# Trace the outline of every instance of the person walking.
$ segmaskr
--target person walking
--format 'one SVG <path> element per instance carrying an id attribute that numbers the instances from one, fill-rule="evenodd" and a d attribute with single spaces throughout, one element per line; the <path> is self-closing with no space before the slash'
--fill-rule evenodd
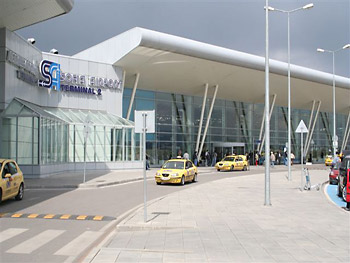
<path id="1" fill-rule="evenodd" d="M 271 166 L 273 169 L 275 164 L 276 158 L 273 152 L 271 152 L 270 158 L 271 162 Z"/>
<path id="2" fill-rule="evenodd" d="M 184 159 L 189 160 L 189 155 L 186 151 L 183 156 Z"/>
<path id="3" fill-rule="evenodd" d="M 214 150 L 212 161 L 212 165 L 210 166 L 215 166 L 217 158 L 217 154 Z"/>
<path id="4" fill-rule="evenodd" d="M 210 166 L 210 154 L 208 150 L 206 150 L 205 154 L 206 166 Z"/>
<path id="5" fill-rule="evenodd" d="M 294 153 L 291 153 L 291 157 L 290 155 L 291 161 L 291 165 L 293 165 L 295 157 Z"/>
<path id="6" fill-rule="evenodd" d="M 198 166 L 198 156 L 197 151 L 195 151 L 192 157 L 193 162 L 195 166 Z"/>

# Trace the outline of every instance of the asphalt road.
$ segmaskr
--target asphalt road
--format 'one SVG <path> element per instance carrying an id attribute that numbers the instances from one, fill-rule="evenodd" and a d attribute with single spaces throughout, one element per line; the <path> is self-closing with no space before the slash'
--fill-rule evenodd
<path id="1" fill-rule="evenodd" d="M 26 190 L 24 199 L 20 201 L 9 200 L 0 204 L 0 213 L 12 213 L 11 216 L 25 215 L 25 218 L 18 218 L 10 217 L 0 218 L 0 262 L 69 262 L 82 257 L 105 236 L 110 232 L 120 216 L 139 205 L 143 204 L 143 181 L 122 184 L 96 189 L 35 189 Z M 147 180 L 148 188 L 147 195 L 149 200 L 161 197 L 171 193 L 211 181 L 234 176 L 248 176 L 255 171 L 239 172 L 216 172 L 214 169 L 212 173 L 200 174 L 196 183 L 188 183 L 184 186 L 174 185 L 156 185 L 154 180 Z M 104 221 L 91 220 L 96 216 L 103 216 L 108 219 Z M 61 217 L 66 218 L 71 215 L 70 219 L 58 219 Z M 45 216 L 54 218 L 50 219 L 41 218 Z M 75 218 L 81 216 L 80 221 Z M 28 218 L 28 216 L 35 217 L 37 218 Z"/>

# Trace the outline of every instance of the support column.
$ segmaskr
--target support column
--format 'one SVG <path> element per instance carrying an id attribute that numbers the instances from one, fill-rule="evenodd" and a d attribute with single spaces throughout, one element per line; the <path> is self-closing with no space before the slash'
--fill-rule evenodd
<path id="1" fill-rule="evenodd" d="M 269 120 L 270 122 L 271 118 L 274 107 L 277 95 L 278 94 L 274 94 L 273 97 L 273 98 L 270 111 L 269 114 Z M 263 137 L 262 141 L 260 145 L 259 153 L 260 155 L 265 141 L 266 136 L 266 132 Z M 266 152 L 265 155 L 266 157 Z"/>
<path id="2" fill-rule="evenodd" d="M 344 150 L 347 143 L 347 135 L 349 127 L 350 115 L 350 109 L 349 112 L 346 125 L 345 128 L 344 135 L 342 143 L 341 152 L 343 152 L 343 150 Z"/>
<path id="3" fill-rule="evenodd" d="M 310 118 L 308 126 L 307 126 L 310 131 L 311 124 L 312 126 L 312 121 L 314 112 L 315 104 L 315 100 L 313 100 L 312 110 L 311 111 Z M 306 156 L 306 150 L 305 152 L 307 144 L 307 143 L 309 139 L 310 135 L 309 131 L 306 136 L 304 151 L 304 155 Z"/>
<path id="4" fill-rule="evenodd" d="M 126 119 L 129 120 L 131 113 L 132 108 L 137 88 L 140 75 L 141 74 L 137 73 L 136 76 L 134 85 L 132 93 L 130 100 L 129 106 L 127 114 Z"/>
<path id="5" fill-rule="evenodd" d="M 207 97 L 208 87 L 208 83 L 206 83 L 205 86 L 205 91 L 203 99 L 201 114 L 199 126 L 197 138 L 196 149 L 195 149 L 197 153 L 198 154 L 200 139 L 202 127 L 204 115 L 205 108 Z"/>
<path id="6" fill-rule="evenodd" d="M 312 139 L 313 133 L 317 120 L 321 104 L 321 101 L 318 101 L 318 104 L 316 113 L 314 122 L 313 122 L 311 130 L 309 128 L 309 132 L 310 134 L 308 139 L 310 139 L 305 143 L 307 144 L 305 149 L 304 154 L 306 156 L 308 152 L 310 144 Z"/>
<path id="7" fill-rule="evenodd" d="M 264 127 L 265 119 L 265 113 L 266 107 L 264 106 L 263 118 L 262 119 L 260 131 L 259 135 L 259 139 L 257 140 L 261 141 L 262 140 L 262 136 Z M 257 144 L 257 151 L 260 152 L 260 150 L 261 142 Z"/>
<path id="8" fill-rule="evenodd" d="M 131 129 L 131 161 L 135 161 L 135 134 L 134 129 Z"/>
<path id="9" fill-rule="evenodd" d="M 215 102 L 218 89 L 218 85 L 216 85 L 215 88 L 214 94 L 210 108 L 207 120 L 206 125 L 202 139 L 202 141 L 199 152 L 198 153 L 198 157 L 200 160 L 200 158 L 203 148 L 206 136 L 207 131 L 209 126 L 210 121 L 213 108 Z"/>
<path id="10" fill-rule="evenodd" d="M 349 136 L 350 132 L 349 121 L 350 123 L 350 109 L 349 112 L 347 120 L 346 127 L 344 133 L 343 144 L 342 142 L 341 152 L 343 152 L 345 150 Z"/>

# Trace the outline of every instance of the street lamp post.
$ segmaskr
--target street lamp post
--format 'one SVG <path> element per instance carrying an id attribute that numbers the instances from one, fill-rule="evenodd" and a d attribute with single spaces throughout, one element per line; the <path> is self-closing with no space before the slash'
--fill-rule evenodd
<path id="1" fill-rule="evenodd" d="M 306 10 L 311 8 L 314 6 L 312 2 L 302 7 L 288 11 L 274 8 L 272 7 L 268 7 L 269 12 L 270 11 L 275 11 L 285 13 L 287 13 L 288 21 L 288 119 L 287 123 L 288 129 L 288 157 L 288 179 L 290 182 L 291 178 L 291 95 L 290 74 L 290 14 L 300 10 Z"/>
<path id="2" fill-rule="evenodd" d="M 322 53 L 327 52 L 332 54 L 333 80 L 333 91 L 332 89 L 333 97 L 333 141 L 332 139 L 333 147 L 333 155 L 334 159 L 336 157 L 336 153 L 338 140 L 336 134 L 336 120 L 335 101 L 335 53 L 342 50 L 350 48 L 350 44 L 347 44 L 342 47 L 342 48 L 336 50 L 330 51 L 332 50 L 327 50 L 319 48 L 318 47 L 317 51 Z"/>

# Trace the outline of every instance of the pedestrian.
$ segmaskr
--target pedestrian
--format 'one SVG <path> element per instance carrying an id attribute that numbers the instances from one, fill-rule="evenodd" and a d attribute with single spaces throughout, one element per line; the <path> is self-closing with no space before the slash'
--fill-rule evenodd
<path id="1" fill-rule="evenodd" d="M 291 165 L 293 165 L 295 157 L 294 153 L 291 153 Z"/>
<path id="2" fill-rule="evenodd" d="M 215 166 L 217 158 L 217 154 L 214 150 L 212 161 L 212 166 Z"/>
<path id="3" fill-rule="evenodd" d="M 148 155 L 146 155 L 146 170 L 150 170 L 150 166 L 149 159 Z"/>
<path id="4" fill-rule="evenodd" d="M 192 158 L 193 162 L 195 166 L 198 166 L 198 155 L 197 151 L 195 151 Z"/>
<path id="5" fill-rule="evenodd" d="M 255 154 L 255 165 L 258 166 L 259 156 L 257 151 Z"/>
<path id="6" fill-rule="evenodd" d="M 177 158 L 181 158 L 182 157 L 182 153 L 181 149 L 179 149 L 177 154 Z"/>
<path id="7" fill-rule="evenodd" d="M 274 153 L 272 151 L 270 157 L 271 163 L 271 167 L 274 168 L 276 158 L 275 157 Z"/>
<path id="8" fill-rule="evenodd" d="M 186 151 L 183 156 L 184 159 L 189 160 L 189 155 Z"/>
<path id="9" fill-rule="evenodd" d="M 205 154 L 206 166 L 210 166 L 210 154 L 208 150 L 206 150 Z"/>

